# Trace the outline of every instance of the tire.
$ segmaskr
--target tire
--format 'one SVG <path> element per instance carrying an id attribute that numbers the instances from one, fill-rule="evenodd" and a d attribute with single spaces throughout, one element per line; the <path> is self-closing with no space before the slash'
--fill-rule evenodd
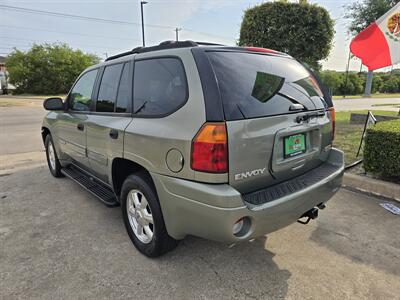
<path id="1" fill-rule="evenodd" d="M 61 167 L 57 154 L 55 150 L 54 145 L 52 138 L 50 134 L 48 134 L 45 139 L 45 143 L 46 153 L 47 163 L 51 174 L 55 177 L 63 177 L 63 175 L 61 172 Z M 51 158 L 53 155 L 53 159 Z"/>
<path id="2" fill-rule="evenodd" d="M 179 242 L 168 235 L 163 218 L 156 191 L 149 175 L 144 172 L 139 172 L 127 177 L 123 184 L 121 192 L 121 205 L 124 223 L 129 236 L 135 247 L 143 254 L 152 258 L 160 256 L 176 247 Z M 134 202 L 141 202 L 137 205 L 135 206 Z M 136 231 L 135 228 L 135 220 L 136 222 Z M 153 234 L 149 234 L 151 230 Z"/>

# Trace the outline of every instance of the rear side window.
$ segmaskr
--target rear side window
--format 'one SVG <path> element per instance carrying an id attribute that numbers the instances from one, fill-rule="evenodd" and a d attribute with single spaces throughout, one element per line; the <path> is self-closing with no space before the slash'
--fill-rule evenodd
<path id="1" fill-rule="evenodd" d="M 157 58 L 153 59 L 140 60 L 135 62 L 134 71 L 134 112 L 136 115 L 149 116 L 161 116 L 169 114 L 173 112 L 182 106 L 186 102 L 188 94 L 186 77 L 182 62 L 177 58 Z"/>
<path id="2" fill-rule="evenodd" d="M 119 81 L 120 80 L 123 64 L 116 64 L 114 65 L 106 66 L 102 77 L 99 91 L 96 104 L 96 112 L 114 112 L 114 106 L 116 101 Z"/>
<path id="3" fill-rule="evenodd" d="M 310 73 L 298 62 L 290 58 L 250 53 L 236 52 L 207 52 L 209 58 L 217 78 L 218 84 L 220 90 L 226 120 L 234 120 L 269 116 L 290 113 L 289 107 L 294 103 L 300 103 L 308 110 L 320 108 L 324 108 L 322 93 L 317 83 Z"/>
<path id="4" fill-rule="evenodd" d="M 92 100 L 91 96 L 92 96 L 93 89 L 96 78 L 98 71 L 98 69 L 87 72 L 82 75 L 76 83 L 71 91 L 69 98 L 69 103 L 72 110 L 79 111 L 89 111 L 91 106 Z"/>

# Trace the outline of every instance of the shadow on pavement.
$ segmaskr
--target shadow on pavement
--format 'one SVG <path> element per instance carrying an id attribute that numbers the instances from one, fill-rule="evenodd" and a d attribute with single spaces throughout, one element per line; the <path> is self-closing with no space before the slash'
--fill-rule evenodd
<path id="1" fill-rule="evenodd" d="M 340 217 L 336 219 L 328 218 L 319 219 L 317 228 L 312 232 L 310 239 L 316 242 L 320 245 L 349 258 L 355 262 L 373 266 L 386 272 L 389 272 L 395 275 L 400 275 L 400 241 L 399 237 L 400 227 L 400 217 L 392 214 L 379 206 L 379 203 L 385 202 L 377 198 L 370 197 L 352 192 L 348 192 L 353 194 L 350 202 L 345 199 L 335 199 L 346 205 L 338 205 L 329 208 L 337 210 L 331 213 Z"/>
<path id="2" fill-rule="evenodd" d="M 273 259 L 275 254 L 266 249 L 265 237 L 250 243 L 239 244 L 232 248 L 222 244 L 191 237 L 182 241 L 175 250 L 157 259 L 150 259 L 140 254 L 131 243 L 123 225 L 120 207 L 108 209 L 94 197 L 69 179 L 56 179 L 50 175 L 46 165 L 16 172 L 0 178 L 0 243 L 3 249 L 0 253 L 0 268 L 2 272 L 2 287 L 0 297 L 5 299 L 12 295 L 18 297 L 48 299 L 61 298 L 156 299 L 187 299 L 200 298 L 205 299 L 264 298 L 284 299 L 288 292 L 288 281 L 292 274 L 288 270 L 280 269 Z"/>
<path id="3" fill-rule="evenodd" d="M 275 254 L 265 249 L 266 245 L 266 238 L 260 238 L 250 243 L 248 242 L 237 245 L 230 249 L 226 245 L 193 237 L 186 237 L 174 251 L 159 259 L 160 267 L 170 265 L 172 261 L 176 262 L 176 267 L 171 269 L 175 276 L 184 282 L 187 280 L 187 274 L 188 266 L 197 261 L 198 268 L 198 272 L 207 269 L 214 275 L 204 280 L 214 281 L 224 290 L 231 290 L 237 296 L 244 296 L 252 298 L 264 298 L 283 299 L 287 293 L 288 289 L 288 280 L 292 274 L 287 270 L 281 270 L 273 260 Z M 197 281 L 202 280 L 195 272 L 192 279 Z"/>

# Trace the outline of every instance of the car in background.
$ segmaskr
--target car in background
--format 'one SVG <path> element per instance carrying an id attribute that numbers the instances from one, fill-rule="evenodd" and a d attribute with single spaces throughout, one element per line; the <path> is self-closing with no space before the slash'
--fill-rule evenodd
<path id="1" fill-rule="evenodd" d="M 0 93 L 4 95 L 10 93 L 16 89 L 16 87 L 8 82 L 8 73 L 4 71 L 0 71 Z"/>
<path id="2" fill-rule="evenodd" d="M 0 90 L 1 94 L 7 94 L 7 79 L 6 75 L 4 71 L 0 71 Z"/>

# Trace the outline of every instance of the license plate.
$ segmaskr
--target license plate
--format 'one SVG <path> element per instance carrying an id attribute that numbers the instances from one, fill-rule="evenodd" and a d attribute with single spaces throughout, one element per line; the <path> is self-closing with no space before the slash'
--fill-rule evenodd
<path id="1" fill-rule="evenodd" d="M 305 152 L 306 152 L 306 147 L 305 134 L 295 134 L 297 135 L 288 136 L 284 138 L 284 156 L 285 158 L 292 157 L 299 155 Z"/>

